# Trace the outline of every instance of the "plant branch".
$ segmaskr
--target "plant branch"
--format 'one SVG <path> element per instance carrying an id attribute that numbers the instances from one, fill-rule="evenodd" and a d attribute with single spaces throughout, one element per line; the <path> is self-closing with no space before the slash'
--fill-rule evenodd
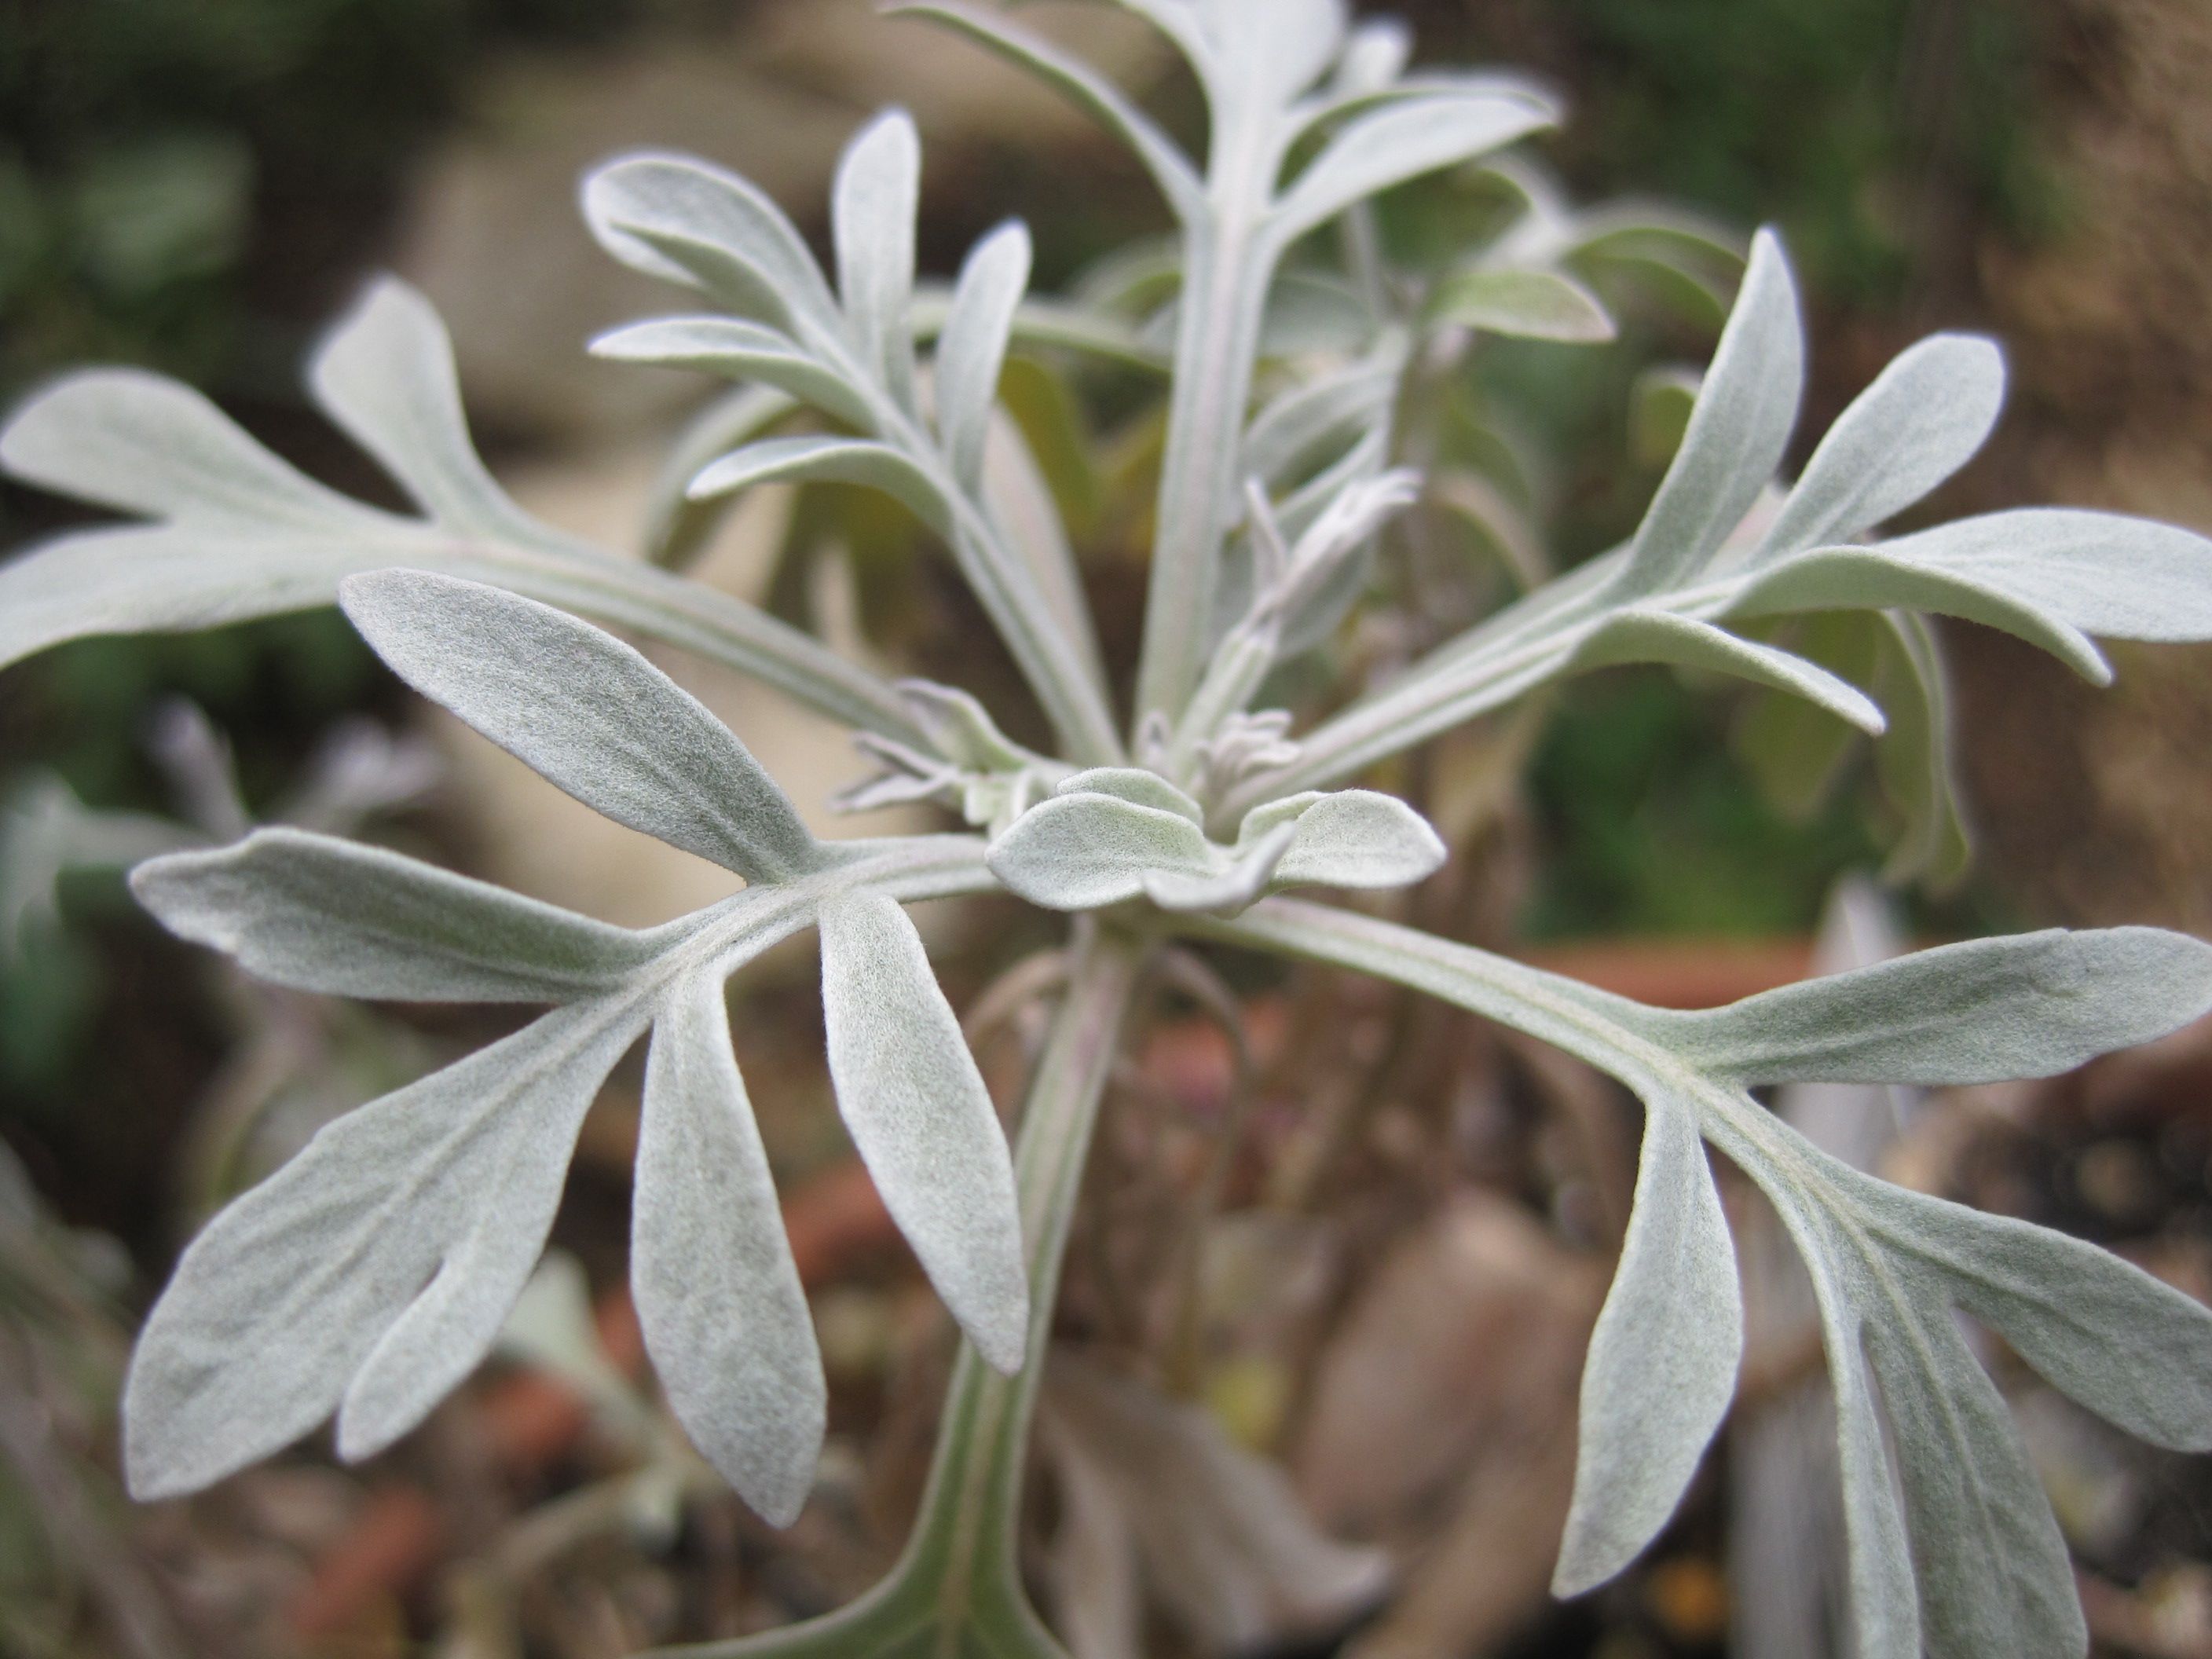
<path id="1" fill-rule="evenodd" d="M 1029 1088 L 1014 1158 L 1031 1289 L 1028 1362 L 1015 1377 L 1000 1376 L 963 1342 L 947 1395 L 930 1477 L 908 1547 L 888 1577 L 861 1600 L 819 1620 L 742 1641 L 672 1650 L 698 1659 L 888 1659 L 892 1654 L 991 1655 L 995 1659 L 1066 1659 L 1028 1601 L 1017 1559 L 1018 1525 L 1030 1427 L 1048 1349 L 1061 1267 L 1100 1103 L 1148 947 L 1139 939 L 1087 923 L 1073 948 L 1067 988 Z"/>

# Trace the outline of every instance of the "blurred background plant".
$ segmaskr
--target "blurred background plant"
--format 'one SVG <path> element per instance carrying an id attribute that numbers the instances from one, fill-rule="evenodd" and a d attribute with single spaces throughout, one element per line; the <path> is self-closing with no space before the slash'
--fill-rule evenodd
<path id="1" fill-rule="evenodd" d="M 85 641 L 0 678 L 0 1651 L 12 1656 L 435 1651 L 452 1659 L 623 1653 L 659 1640 L 728 1633 L 842 1601 L 882 1565 L 915 1494 L 944 1364 L 926 1298 L 824 1111 L 807 997 L 760 975 L 735 1012 L 836 1391 L 823 1490 L 793 1534 L 760 1529 L 698 1471 L 639 1391 L 637 1336 L 618 1294 L 635 1080 L 609 1091 L 505 1367 L 365 1471 L 339 1472 L 318 1450 L 240 1478 L 210 1498 L 131 1512 L 111 1474 L 112 1395 L 136 1311 L 182 1237 L 316 1121 L 481 1032 L 253 993 L 161 936 L 123 900 L 118 861 L 246 823 L 331 811 L 448 860 L 624 922 L 697 901 L 696 870 L 635 855 L 444 724 L 390 736 L 394 686 L 326 613 L 179 639 Z M 280 453 L 370 500 L 388 489 L 307 409 L 296 366 L 371 270 L 389 266 L 447 314 L 482 445 L 534 511 L 623 545 L 653 497 L 655 448 L 693 411 L 696 384 L 593 362 L 580 349 L 598 328 L 658 303 L 589 248 L 571 204 L 583 165 L 631 144 L 692 149 L 763 181 L 805 224 L 840 145 L 873 106 L 909 100 L 929 140 L 924 269 L 945 271 L 979 231 L 1018 212 L 1037 233 L 1040 289 L 1143 276 L 1101 252 L 1160 228 L 1146 185 L 1109 143 L 979 55 L 927 32 L 875 22 L 863 0 L 80 0 L 0 2 L 0 402 L 88 359 L 147 363 L 203 386 Z M 1178 1581 L 1158 1505 L 1099 1458 L 1100 1435 L 1162 1462 L 1241 1468 L 1237 1446 L 1286 1459 L 1305 1507 L 1332 1531 L 1389 1546 L 1401 1594 L 1348 1650 L 1437 1654 L 1761 1655 L 1760 1575 L 1727 1571 L 1803 1355 L 1786 1320 L 1729 1454 L 1650 1564 L 1589 1602 L 1549 1607 L 1550 1553 L 1575 1373 L 1615 1241 L 1634 1119 L 1579 1068 L 1376 988 L 1301 978 L 1255 997 L 1240 1048 L 1203 1002 L 1164 1019 L 1098 1159 L 1088 1243 L 1079 1243 L 1070 1318 L 1131 1342 L 1169 1332 L 1175 1405 L 1077 1375 L 1049 1410 L 1063 1519 L 1039 1572 L 1096 1644 L 1081 1659 L 1311 1642 L 1372 1575 L 1358 1553 L 1285 1553 L 1254 1518 L 1280 1495 L 1237 1473 L 1218 1481 L 1219 1536 L 1256 1540 Z M 2212 526 L 2212 19 L 2195 0 L 1407 0 L 1423 56 L 1534 70 L 1565 89 L 1571 114 L 1541 155 L 1565 200 L 1666 199 L 1717 227 L 1778 221 L 1813 310 L 1819 432 L 1888 356 L 1931 325 L 1984 327 L 2006 340 L 2014 368 L 1997 443 L 1934 505 L 2078 501 Z M 1878 866 L 1896 825 L 1863 749 L 1655 670 L 1584 678 L 1527 717 L 1451 740 L 1421 776 L 1395 778 L 1466 855 L 1438 925 L 1662 1001 L 1720 1001 L 1798 972 L 1839 876 Z M 1570 564 L 1618 541 L 1654 485 L 1733 278 L 1725 261 L 1632 244 L 1563 267 L 1588 283 L 1618 325 L 1604 347 L 1490 337 L 1440 367 L 1453 514 L 1413 525 L 1376 579 L 1399 605 L 1351 647 L 1379 664 L 1507 589 L 1529 561 Z M 2202 649 L 2124 653 L 2121 689 L 2094 702 L 2060 670 L 1996 635 L 1950 626 L 1968 813 L 1981 858 L 1963 884 L 1881 900 L 1905 931 L 1953 934 L 2001 923 L 2154 921 L 2212 931 L 2212 659 Z M 2200 1295 L 2212 1289 L 2212 1035 L 2045 1085 L 1937 1096 L 1867 1150 L 1917 1183 L 2120 1244 Z M 695 569 L 940 680 L 986 684 L 969 605 L 874 498 L 830 488 L 697 526 Z M 2024 1389 L 2017 1396 L 2084 1565 L 2091 1620 L 2114 1653 L 2212 1651 L 2212 1486 Z M 1041 358 L 1018 361 L 1004 386 L 1077 543 L 1105 626 L 1127 633 L 1160 440 L 1146 381 Z M 1381 246 L 1393 259 L 1440 260 L 1493 228 L 1541 175 L 1468 176 L 1385 204 Z M 860 770 L 792 711 L 702 672 L 688 682 L 811 806 Z M 1023 987 L 986 988 L 1023 941 L 947 919 L 947 982 L 1004 1061 L 1030 1034 Z M 1197 106 L 1143 33 L 1103 7 L 1043 7 L 1185 129 Z M 0 484 L 0 545 L 62 522 L 58 504 Z M 1112 1285 L 1168 1285 L 1166 1307 L 1116 1305 Z"/>

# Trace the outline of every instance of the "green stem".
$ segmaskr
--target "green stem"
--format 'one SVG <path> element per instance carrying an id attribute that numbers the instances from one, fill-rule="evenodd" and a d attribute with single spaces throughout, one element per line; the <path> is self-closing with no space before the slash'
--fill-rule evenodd
<path id="1" fill-rule="evenodd" d="M 1187 221 L 1181 313 L 1138 688 L 1137 717 L 1158 711 L 1173 721 L 1181 714 L 1197 680 L 1212 611 L 1224 536 L 1230 518 L 1267 294 L 1279 249 L 1267 228 L 1267 213 L 1282 155 L 1283 133 L 1268 110 L 1249 114 L 1218 108 L 1206 204 Z"/>
<path id="2" fill-rule="evenodd" d="M 1095 928 L 1078 947 L 1066 992 L 1032 1080 L 1016 1148 L 1016 1173 L 1027 1248 L 1031 1304 L 1028 1365 L 1011 1379 L 993 1370 L 963 1343 L 950 1389 L 929 1480 L 902 1571 L 922 1570 L 942 1584 L 947 1599 L 973 1595 L 998 1603 L 988 1611 L 1034 1620 L 1021 1587 L 1016 1553 L 1019 1506 L 1029 1431 L 1048 1347 L 1066 1248 L 1100 1102 L 1145 951 L 1142 942 Z M 948 1627 L 988 1613 L 981 1601 L 970 1609 L 939 1604 Z"/>
<path id="3" fill-rule="evenodd" d="M 930 1476 L 908 1547 L 888 1577 L 861 1600 L 824 1618 L 742 1641 L 672 1650 L 696 1659 L 1066 1659 L 1026 1598 L 1018 1562 L 1018 1522 L 1028 1437 L 1048 1345 L 1060 1271 L 1098 1109 L 1149 942 L 1085 921 L 1074 947 L 1067 987 L 1029 1089 L 1014 1157 L 1032 1301 L 1027 1365 L 1013 1378 L 999 1375 L 963 1342 L 949 1389 Z"/>

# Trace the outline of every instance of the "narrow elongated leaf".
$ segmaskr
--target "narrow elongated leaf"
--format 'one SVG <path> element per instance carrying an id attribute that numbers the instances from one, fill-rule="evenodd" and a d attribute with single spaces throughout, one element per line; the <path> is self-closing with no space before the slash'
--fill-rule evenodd
<path id="1" fill-rule="evenodd" d="M 965 0 L 901 0 L 885 8 L 889 15 L 923 17 L 944 23 L 1040 77 L 1119 136 L 1145 166 L 1172 208 L 1187 215 L 1200 204 L 1202 189 L 1190 162 L 1164 133 L 1119 90 L 1088 66 L 1052 44 Z"/>
<path id="2" fill-rule="evenodd" d="M 903 407 L 912 408 L 915 368 L 909 315 L 913 290 L 921 162 L 919 139 L 911 119 L 903 110 L 890 110 L 872 121 L 849 144 L 837 169 L 831 203 L 841 299 L 860 359 Z"/>
<path id="3" fill-rule="evenodd" d="M 1864 1348 L 1880 1388 L 1886 1423 L 1902 1453 L 1897 1459 L 1926 1644 L 1935 1655 L 2018 1654 L 2025 1659 L 2076 1659 L 2087 1650 L 2087 1631 L 2071 1578 L 2071 1561 L 2055 1516 L 2002 1396 L 1970 1349 L 1947 1305 L 1888 1309 L 1869 1322 Z"/>
<path id="4" fill-rule="evenodd" d="M 1701 569 L 1776 475 L 1796 422 L 1802 388 L 1804 345 L 1795 283 L 1779 240 L 1770 229 L 1756 235 L 1741 288 L 1705 380 L 1682 441 L 1632 541 L 1618 592 L 1637 597 L 1675 588 Z"/>
<path id="5" fill-rule="evenodd" d="M 332 605 L 345 577 L 397 567 L 439 571 L 519 591 L 617 626 L 635 629 L 759 678 L 835 719 L 910 742 L 919 738 L 889 684 L 794 629 L 737 599 L 641 564 L 595 556 L 566 559 L 456 541 L 422 526 L 389 518 L 368 531 L 322 534 L 264 526 L 256 533 L 218 525 L 135 526 L 70 532 L 0 566 L 0 665 L 73 639 L 131 633 L 187 631 Z"/>
<path id="6" fill-rule="evenodd" d="M 774 329 L 735 319 L 719 317 L 679 317 L 649 320 L 622 327 L 594 338 L 590 348 L 594 355 L 618 361 L 698 369 L 736 379 L 749 379 L 778 389 L 837 419 L 864 429 L 872 427 L 874 416 L 864 397 L 839 373 Z"/>
<path id="7" fill-rule="evenodd" d="M 988 857 L 992 871 L 1017 895 L 1048 908 L 1074 912 L 1096 908 L 1141 896 L 1148 873 L 1169 871 L 1201 880 L 1219 872 L 1202 830 L 1186 814 L 1104 794 L 1086 793 L 1056 796 L 1029 810 L 991 844 Z"/>
<path id="8" fill-rule="evenodd" d="M 173 933 L 227 953 L 259 978 L 325 994 L 409 1000 L 563 1002 L 611 988 L 653 957 L 656 947 L 647 938 L 374 847 L 290 829 L 263 829 L 231 847 L 171 854 L 143 863 L 131 873 L 131 891 Z"/>
<path id="9" fill-rule="evenodd" d="M 345 611 L 373 647 L 404 680 L 580 800 L 608 817 L 760 882 L 777 882 L 821 867 L 836 855 L 813 838 L 788 799 L 722 722 L 637 653 L 606 633 L 538 603 L 474 583 L 416 571 L 387 571 L 348 580 L 340 594 Z"/>
<path id="10" fill-rule="evenodd" d="M 858 439 L 798 436 L 756 442 L 710 465 L 692 481 L 688 494 L 696 501 L 773 483 L 841 483 L 879 489 L 905 505 L 934 531 L 949 537 L 953 530 L 953 508 L 935 483 L 910 458 L 885 444 Z"/>
<path id="11" fill-rule="evenodd" d="M 123 1404 L 126 1469 L 132 1492 L 143 1500 L 192 1492 L 283 1447 L 338 1409 L 340 1453 L 350 1459 L 373 1455 L 407 1431 L 483 1357 L 541 1252 L 579 1125 L 604 1076 L 639 1032 L 642 1020 L 587 1002 L 547 1013 L 521 1032 L 332 1123 L 285 1168 L 222 1212 L 192 1243 L 140 1335 Z"/>
<path id="12" fill-rule="evenodd" d="M 169 520 L 196 526 L 247 529 L 263 534 L 276 527 L 325 537 L 348 532 L 382 536 L 403 530 L 406 521 L 362 506 L 309 479 L 261 447 L 200 393 L 164 377 L 134 369 L 91 369 L 67 375 L 23 403 L 0 431 L 0 466 L 21 481 L 131 514 Z"/>
<path id="13" fill-rule="evenodd" d="M 616 258 L 649 275 L 702 289 L 740 312 L 773 322 L 815 344 L 841 333 L 838 307 L 810 250 L 782 210 L 751 182 L 692 157 L 644 152 L 608 162 L 586 177 L 582 188 L 582 211 L 595 238 Z"/>
<path id="14" fill-rule="evenodd" d="M 1763 994 L 1723 1009 L 1662 1016 L 1664 1039 L 1711 1074 L 1751 1084 L 1802 1081 L 1972 1083 L 2054 1075 L 2106 1052 L 2152 1040 L 2212 1010 L 2212 947 L 2185 935 L 2153 928 L 2126 927 L 2083 932 L 2059 930 L 1957 944 Z"/>
<path id="15" fill-rule="evenodd" d="M 1285 244 L 1321 226 L 1355 204 L 1400 183 L 1506 145 L 1555 123 L 1559 113 L 1553 100 L 1532 88 L 1450 96 L 1413 98 L 1357 118 L 1337 134 L 1281 197 L 1272 222 L 1272 234 Z"/>
<path id="16" fill-rule="evenodd" d="M 431 519 L 445 525 L 526 544 L 549 540 L 550 532 L 516 507 L 479 460 L 468 434 L 449 338 L 436 313 L 416 290 L 389 276 L 374 280 L 348 316 L 335 325 L 309 365 L 309 383 L 317 402 L 342 429 L 379 462 Z"/>
<path id="17" fill-rule="evenodd" d="M 2090 638 L 2067 617 L 2000 583 L 2006 572 L 1944 568 L 1899 551 L 1907 538 L 1875 549 L 1844 548 L 1819 550 L 1784 558 L 1753 575 L 1729 603 L 1730 616 L 1749 617 L 1820 610 L 1902 608 L 1957 616 L 2011 633 L 2057 657 L 2094 684 L 2110 684 L 2112 667 Z"/>
<path id="18" fill-rule="evenodd" d="M 1881 711 L 1858 689 L 1807 659 L 1675 613 L 1641 607 L 1627 607 L 1613 614 L 1579 645 L 1570 659 L 1573 666 L 1584 669 L 1635 663 L 1663 663 L 1726 673 L 1789 691 L 1814 702 L 1868 732 L 1880 733 L 1886 725 Z"/>
<path id="19" fill-rule="evenodd" d="M 805 1296 L 781 1220 L 768 1161 L 733 1054 L 720 975 L 708 973 L 678 985 L 655 1018 L 647 1067 L 632 1210 L 631 1282 L 645 1342 L 672 1410 L 695 1444 L 763 1516 L 779 1527 L 795 1520 L 810 1492 L 826 1421 L 826 1385 Z"/>
<path id="20" fill-rule="evenodd" d="M 1509 336 L 1579 343 L 1601 343 L 1615 338 L 1617 328 L 1601 301 L 1582 283 L 1559 271 L 1503 267 L 1478 269 L 1461 273 L 1442 283 L 1431 303 L 1434 319 Z"/>
<path id="21" fill-rule="evenodd" d="M 956 477 L 972 496 L 981 492 L 986 441 L 1016 313 L 1030 280 L 1030 246 L 1027 229 L 1017 222 L 1001 227 L 976 246 L 963 267 L 935 358 L 938 428 Z"/>
<path id="22" fill-rule="evenodd" d="M 2096 637 L 2180 642 L 2212 638 L 2212 540 L 2175 526 L 2115 514 L 2045 507 L 2005 511 L 1960 520 L 1889 541 L 1881 550 L 1893 557 L 1999 590 Z"/>
<path id="23" fill-rule="evenodd" d="M 1734 1397 L 1744 1340 L 1741 1295 L 1730 1237 L 1701 1140 L 1695 1109 L 1658 1086 L 1642 1089 L 1648 1113 L 1634 1205 L 1614 1280 L 1593 1333 L 1582 1382 L 1575 1490 L 1552 1588 L 1559 1596 L 1574 1596 L 1612 1577 L 1634 1560 L 1671 1518 Z"/>
<path id="24" fill-rule="evenodd" d="M 127 512 L 163 514 L 162 524 L 68 532 L 0 566 L 0 665 L 75 638 L 144 631 L 183 631 L 330 605 L 345 575 L 395 566 L 436 569 L 507 586 L 620 626 L 636 628 L 759 678 L 835 718 L 906 741 L 916 737 L 890 687 L 797 629 L 726 595 L 625 559 L 616 559 L 537 526 L 527 542 L 406 519 L 368 508 L 313 483 L 258 447 L 198 394 L 169 380 L 132 371 L 95 371 L 67 378 L 20 406 L 0 434 L 0 464 L 22 479 Z M 355 319 L 325 348 L 348 356 Z"/>
<path id="25" fill-rule="evenodd" d="M 993 1368 L 1010 1376 L 1023 1366 L 1027 1346 L 1028 1294 L 1023 1238 L 1009 1151 L 992 1102 L 910 921 L 895 901 L 878 890 L 848 890 L 823 902 L 819 915 L 827 1048 L 841 1113 L 885 1204 L 956 1320 Z"/>
<path id="26" fill-rule="evenodd" d="M 1739 1099 L 1707 1115 L 1708 1132 L 1763 1189 L 1788 1227 L 1813 1278 L 1838 1411 L 1838 1443 L 1860 1651 L 1887 1659 L 1949 1659 L 2004 1651 L 2046 1659 L 2079 1659 L 2087 1643 L 2057 1524 L 1996 1390 L 1960 1337 L 1942 1286 L 1885 1247 L 1854 1194 L 1872 1182 Z M 1881 1431 L 1885 1423 L 1896 1445 L 1895 1468 L 1905 1500 L 1899 1507 Z"/>
<path id="27" fill-rule="evenodd" d="M 1893 360 L 1831 427 L 1792 490 L 1783 512 L 1762 543 L 1761 555 L 1853 542 L 1928 495 L 1970 460 L 1986 440 L 2001 411 L 2006 386 L 2003 356 L 1993 342 L 1974 336 L 1939 334 L 1921 341 Z"/>
<path id="28" fill-rule="evenodd" d="M 1836 1417 L 1838 1467 L 1848 1549 L 1851 1621 L 1859 1659 L 1923 1659 L 1921 1592 L 1865 1352 L 1865 1310 L 1858 1298 L 1865 1265 L 1855 1258 L 1847 1234 L 1812 1194 L 1778 1177 L 1759 1183 L 1785 1226 L 1814 1285 Z M 1726 1137 L 1716 1142 L 1756 1180 L 1767 1168 L 1751 1146 Z"/>

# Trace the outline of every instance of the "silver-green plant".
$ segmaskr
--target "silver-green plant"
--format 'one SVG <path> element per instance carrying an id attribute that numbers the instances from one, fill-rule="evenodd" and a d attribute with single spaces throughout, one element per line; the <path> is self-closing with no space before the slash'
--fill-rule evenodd
<path id="1" fill-rule="evenodd" d="M 0 569 L 0 659 L 86 635 L 186 629 L 335 602 L 404 679 L 598 811 L 741 874 L 736 897 L 656 929 L 626 932 L 363 845 L 283 828 L 141 865 L 134 890 L 168 927 L 280 982 L 333 995 L 549 1006 L 519 1033 L 338 1121 L 194 1241 L 141 1336 L 125 1403 L 129 1481 L 148 1498 L 202 1488 L 336 1416 L 339 1453 L 362 1458 L 402 1437 L 487 1353 L 541 1253 L 581 1116 L 613 1064 L 648 1042 L 631 1274 L 646 1340 L 677 1417 L 750 1504 L 783 1522 L 805 1502 L 824 1422 L 822 1366 L 728 1033 L 724 981 L 776 941 L 817 928 L 830 1066 L 852 1139 L 966 1337 L 912 1543 L 883 1587 L 828 1620 L 716 1650 L 732 1655 L 1057 1654 L 1020 1581 L 1015 1538 L 1027 1432 L 1079 1180 L 1121 1029 L 1153 953 L 1190 938 L 1378 975 L 1562 1046 L 1622 1079 L 1648 1110 L 1632 1219 L 1583 1374 L 1579 1468 L 1555 1587 L 1571 1595 L 1620 1573 L 1667 1522 L 1732 1399 L 1743 1341 L 1738 1277 L 1706 1145 L 1764 1190 L 1812 1272 L 1834 1386 L 1858 1649 L 1869 1658 L 2081 1655 L 2087 1642 L 2062 1539 L 2002 1404 L 1954 1322 L 1968 1313 L 2087 1408 L 2161 1446 L 2212 1448 L 2212 1315 L 2142 1272 L 2083 1243 L 1891 1187 L 1817 1152 L 1751 1092 L 1799 1079 L 1954 1083 L 2045 1075 L 2170 1030 L 2212 1008 L 2212 947 L 2143 927 L 1972 941 L 1694 1013 L 1664 1012 L 1286 888 L 1400 889 L 1437 870 L 1446 849 L 1409 805 L 1348 784 L 1375 764 L 1568 674 L 1619 662 L 1683 664 L 1788 690 L 1893 744 L 1927 866 L 1954 830 L 1932 611 L 2008 629 L 2102 684 L 2111 672 L 2094 640 L 2212 637 L 2212 544 L 2179 530 L 2100 512 L 2006 511 L 1886 539 L 1877 532 L 1975 453 L 1999 411 L 2002 360 L 1985 340 L 1938 335 L 1901 356 L 1837 422 L 1793 484 L 1776 483 L 1800 403 L 1804 340 L 1782 245 L 1762 232 L 1671 466 L 1631 543 L 1518 600 L 1309 727 L 1255 703 L 1286 655 L 1314 647 L 1359 597 L 1370 544 L 1425 486 L 1394 466 L 1389 413 L 1442 326 L 1589 339 L 1609 331 L 1574 261 L 1616 232 L 1543 210 L 1427 286 L 1384 265 L 1365 205 L 1379 191 L 1488 155 L 1554 123 L 1554 100 L 1516 78 L 1407 71 L 1402 29 L 1349 24 L 1340 0 L 1131 0 L 1196 72 L 1212 123 L 1201 164 L 1091 70 L 981 5 L 933 0 L 892 8 L 946 22 L 1042 75 L 1119 132 L 1152 175 L 1181 228 L 1178 250 L 1097 307 L 1025 301 L 1030 247 L 1018 225 L 985 239 L 948 296 L 915 289 L 918 142 L 896 111 L 860 133 L 835 182 L 835 285 L 784 215 L 749 183 L 690 159 L 633 155 L 588 179 L 583 209 L 605 248 L 720 308 L 627 327 L 598 343 L 611 357 L 702 368 L 745 384 L 684 441 L 685 495 L 696 503 L 773 480 L 863 483 L 895 495 L 947 544 L 1036 697 L 1057 752 L 1018 745 L 966 693 L 879 678 L 790 626 L 662 567 L 582 546 L 523 514 L 473 455 L 439 323 L 404 287 L 377 285 L 314 359 L 314 396 L 416 501 L 414 516 L 370 509 L 302 477 L 183 386 L 127 370 L 79 373 L 32 398 L 0 438 L 12 474 L 146 521 L 68 534 Z M 1166 368 L 1169 422 L 1134 718 L 1119 720 L 1076 569 L 994 400 L 1011 344 Z M 1002 889 L 1076 917 L 1065 988 L 1010 1148 L 903 905 Z M 884 770 L 854 800 L 939 799 L 982 833 L 823 842 L 730 731 L 601 623 L 634 630 L 748 672 L 852 727 Z M 1856 612 L 1893 641 L 1888 703 L 1761 635 L 1775 618 Z M 687 508 L 655 512 L 655 551 L 668 553 Z"/>

